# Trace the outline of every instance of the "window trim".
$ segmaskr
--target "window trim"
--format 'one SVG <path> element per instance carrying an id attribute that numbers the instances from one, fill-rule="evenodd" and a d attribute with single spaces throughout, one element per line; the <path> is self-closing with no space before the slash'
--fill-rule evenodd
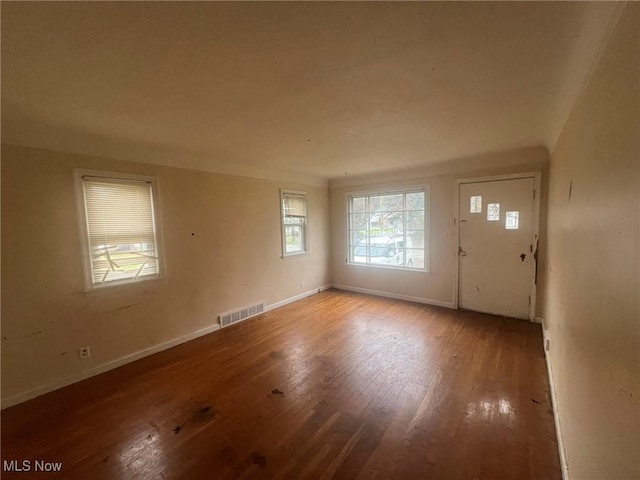
<path id="1" fill-rule="evenodd" d="M 431 245 L 430 232 L 430 184 L 417 184 L 401 187 L 387 188 L 383 188 L 359 191 L 345 192 L 345 254 L 345 263 L 349 266 L 380 269 L 385 270 L 394 270 L 424 274 L 430 274 L 430 249 Z M 351 201 L 353 197 L 359 197 L 417 193 L 424 193 L 425 202 L 424 217 L 424 235 L 425 239 L 424 256 L 424 268 L 415 268 L 393 265 L 353 262 L 351 260 L 351 219 L 350 217 Z"/>
<path id="2" fill-rule="evenodd" d="M 166 279 L 166 265 L 164 257 L 164 248 L 162 236 L 161 219 L 159 204 L 158 182 L 155 176 L 99 170 L 79 169 L 73 169 L 79 237 L 81 242 L 84 286 L 83 293 L 93 293 L 101 291 L 110 291 L 128 286 L 147 283 Z M 155 239 L 155 244 L 158 260 L 158 273 L 154 275 L 149 275 L 132 279 L 126 279 L 116 280 L 100 284 L 94 284 L 92 278 L 91 264 L 83 181 L 84 177 L 90 177 L 114 181 L 112 183 L 145 182 L 150 184 L 151 190 Z"/>
<path id="3" fill-rule="evenodd" d="M 281 241 L 281 258 L 284 260 L 298 257 L 308 255 L 310 250 L 309 247 L 309 205 L 307 192 L 303 191 L 287 189 L 280 189 L 280 193 L 279 197 L 280 201 L 280 219 Z M 285 222 L 284 199 L 286 195 L 299 196 L 304 198 L 306 213 L 302 226 L 303 232 L 303 250 L 294 252 L 286 252 L 286 229 Z"/>

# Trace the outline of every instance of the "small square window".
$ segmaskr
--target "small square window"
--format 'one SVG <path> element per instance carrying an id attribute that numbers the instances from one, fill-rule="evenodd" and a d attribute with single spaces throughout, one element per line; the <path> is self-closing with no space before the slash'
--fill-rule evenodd
<path id="1" fill-rule="evenodd" d="M 470 213 L 481 213 L 482 211 L 482 196 L 471 196 L 470 199 Z"/>
<path id="2" fill-rule="evenodd" d="M 505 228 L 508 229 L 518 229 L 519 227 L 519 212 L 517 211 L 507 211 L 505 215 Z"/>
<path id="3" fill-rule="evenodd" d="M 487 205 L 487 220 L 490 221 L 499 221 L 500 219 L 500 204 L 498 203 L 491 203 Z"/>

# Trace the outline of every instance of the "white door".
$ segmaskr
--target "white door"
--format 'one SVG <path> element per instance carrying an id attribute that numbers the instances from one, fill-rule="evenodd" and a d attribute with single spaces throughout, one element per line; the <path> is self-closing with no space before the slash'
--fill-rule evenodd
<path id="1" fill-rule="evenodd" d="M 459 308 L 525 319 L 530 317 L 531 298 L 535 272 L 534 254 L 536 247 L 535 228 L 534 223 L 535 177 L 460 184 L 459 195 L 460 204 L 459 221 Z"/>

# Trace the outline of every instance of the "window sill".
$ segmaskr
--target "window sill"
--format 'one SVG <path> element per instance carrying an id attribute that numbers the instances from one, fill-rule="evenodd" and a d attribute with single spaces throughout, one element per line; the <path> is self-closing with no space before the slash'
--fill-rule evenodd
<path id="1" fill-rule="evenodd" d="M 308 251 L 304 252 L 294 253 L 291 253 L 281 256 L 282 261 L 283 260 L 289 260 L 297 258 L 304 257 L 309 255 Z"/>
<path id="2" fill-rule="evenodd" d="M 390 270 L 406 272 L 414 273 L 429 274 L 429 270 L 427 269 L 400 267 L 389 265 L 358 263 L 356 263 L 346 261 L 347 265 L 350 266 L 369 268 L 379 269 L 384 270 Z"/>

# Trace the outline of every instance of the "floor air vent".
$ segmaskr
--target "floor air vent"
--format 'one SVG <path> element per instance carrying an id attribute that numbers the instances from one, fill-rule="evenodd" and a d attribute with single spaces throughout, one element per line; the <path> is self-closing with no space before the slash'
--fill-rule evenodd
<path id="1" fill-rule="evenodd" d="M 233 324 L 247 319 L 260 314 L 264 312 L 264 302 L 244 307 L 231 311 L 220 314 L 219 316 L 221 328 L 223 328 Z"/>

